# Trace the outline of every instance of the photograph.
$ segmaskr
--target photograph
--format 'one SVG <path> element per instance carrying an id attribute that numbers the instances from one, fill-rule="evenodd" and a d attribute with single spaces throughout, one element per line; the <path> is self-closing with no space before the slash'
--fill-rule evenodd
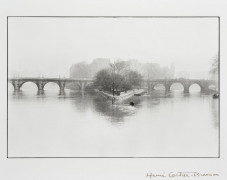
<path id="1" fill-rule="evenodd" d="M 7 158 L 14 158 L 220 158 L 220 29 L 220 18 L 216 16 L 97 16 L 8 16 L 7 22 Z"/>

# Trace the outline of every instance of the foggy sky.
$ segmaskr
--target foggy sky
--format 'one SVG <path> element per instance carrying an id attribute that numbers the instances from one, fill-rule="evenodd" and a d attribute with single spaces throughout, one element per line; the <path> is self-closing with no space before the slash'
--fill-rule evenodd
<path id="1" fill-rule="evenodd" d="M 43 76 L 50 77 L 69 76 L 69 69 L 72 64 L 82 61 L 89 62 L 96 58 L 109 58 L 113 61 L 119 58 L 126 60 L 132 59 L 136 59 L 142 62 L 147 62 L 158 63 L 162 66 L 169 66 L 174 62 L 176 71 L 183 71 L 200 73 L 208 72 L 210 67 L 212 58 L 218 54 L 218 18 L 36 18 L 28 18 L 10 17 L 8 23 L 8 50 L 9 78 L 16 75 L 32 77 Z"/>

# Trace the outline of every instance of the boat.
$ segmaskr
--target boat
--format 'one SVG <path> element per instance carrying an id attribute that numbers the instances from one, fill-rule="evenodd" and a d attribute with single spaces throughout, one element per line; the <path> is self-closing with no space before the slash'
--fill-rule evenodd
<path id="1" fill-rule="evenodd" d="M 215 99 L 219 98 L 219 94 L 214 94 L 213 97 L 213 99 Z"/>
<path id="2" fill-rule="evenodd" d="M 134 94 L 134 96 L 140 96 L 145 94 L 146 93 L 143 89 L 142 91 L 140 91 Z"/>
<path id="3" fill-rule="evenodd" d="M 134 96 L 141 96 L 141 93 L 137 93 L 139 94 L 134 94 Z"/>
<path id="4" fill-rule="evenodd" d="M 134 102 L 130 102 L 130 105 L 133 106 L 134 106 Z"/>

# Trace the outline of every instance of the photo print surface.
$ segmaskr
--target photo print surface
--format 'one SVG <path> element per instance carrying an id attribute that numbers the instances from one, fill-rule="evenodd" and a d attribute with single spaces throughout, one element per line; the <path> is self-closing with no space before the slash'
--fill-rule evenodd
<path id="1" fill-rule="evenodd" d="M 7 27 L 8 35 L 8 157 L 120 157 L 124 158 L 136 157 L 141 158 L 170 157 L 219 157 L 219 33 L 219 17 L 109 17 L 8 17 Z"/>

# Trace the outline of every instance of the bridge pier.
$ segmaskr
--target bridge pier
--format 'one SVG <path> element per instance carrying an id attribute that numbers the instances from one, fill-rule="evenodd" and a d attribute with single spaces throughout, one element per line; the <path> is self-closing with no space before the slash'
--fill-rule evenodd
<path id="1" fill-rule="evenodd" d="M 210 92 L 210 89 L 207 87 L 202 87 L 201 85 L 201 91 L 202 93 L 206 93 Z"/>
<path id="2" fill-rule="evenodd" d="M 41 80 L 42 81 L 37 81 L 36 84 L 38 88 L 39 93 L 40 92 L 44 91 L 44 89 L 45 83 Z"/>
<path id="3" fill-rule="evenodd" d="M 64 81 L 59 81 L 58 84 L 60 89 L 59 94 L 60 95 L 65 95 L 65 88 L 66 82 Z"/>
<path id="4" fill-rule="evenodd" d="M 151 84 L 150 87 L 150 91 L 154 91 L 154 86 L 156 86 Z"/>
<path id="5" fill-rule="evenodd" d="M 170 91 L 171 83 L 168 83 L 168 82 L 164 84 L 166 93 L 169 93 Z"/>
<path id="6" fill-rule="evenodd" d="M 191 85 L 191 83 L 187 82 L 186 82 L 182 83 L 182 84 L 184 88 L 184 93 L 189 93 L 189 89 Z"/>
<path id="7" fill-rule="evenodd" d="M 59 81 L 59 84 L 58 82 L 60 89 L 60 91 L 64 91 L 65 89 L 65 83 L 66 85 L 65 81 Z"/>
<path id="8" fill-rule="evenodd" d="M 148 88 L 148 92 L 152 92 L 154 89 L 155 84 L 150 83 L 148 82 L 147 84 Z"/>
<path id="9" fill-rule="evenodd" d="M 79 83 L 80 85 L 80 91 L 84 92 L 83 91 L 85 90 L 86 84 L 85 82 L 81 82 Z"/>
<path id="10" fill-rule="evenodd" d="M 166 93 L 169 93 L 170 91 L 170 86 L 166 86 L 165 89 L 166 87 Z"/>
<path id="11" fill-rule="evenodd" d="M 184 93 L 189 93 L 189 87 L 187 86 L 185 87 L 184 88 Z"/>
<path id="12" fill-rule="evenodd" d="M 44 90 L 38 90 L 37 93 L 37 95 L 43 95 L 44 94 Z"/>
<path id="13" fill-rule="evenodd" d="M 65 95 L 65 90 L 60 90 L 59 93 L 59 95 Z"/>
<path id="14" fill-rule="evenodd" d="M 64 94 L 65 90 L 65 83 L 66 85 L 65 81 L 59 81 L 58 83 L 60 90 L 60 94 Z"/>
<path id="15" fill-rule="evenodd" d="M 20 85 L 19 81 L 16 81 L 12 84 L 14 85 L 14 89 L 15 91 L 19 91 L 20 89 Z"/>
<path id="16" fill-rule="evenodd" d="M 19 91 L 21 86 L 19 85 L 21 84 L 19 80 L 18 80 L 11 81 L 12 84 L 14 88 L 14 91 Z"/>
<path id="17" fill-rule="evenodd" d="M 205 82 L 203 82 L 199 84 L 201 89 L 202 94 L 203 93 L 207 93 L 210 92 L 209 87 L 209 83 Z"/>

